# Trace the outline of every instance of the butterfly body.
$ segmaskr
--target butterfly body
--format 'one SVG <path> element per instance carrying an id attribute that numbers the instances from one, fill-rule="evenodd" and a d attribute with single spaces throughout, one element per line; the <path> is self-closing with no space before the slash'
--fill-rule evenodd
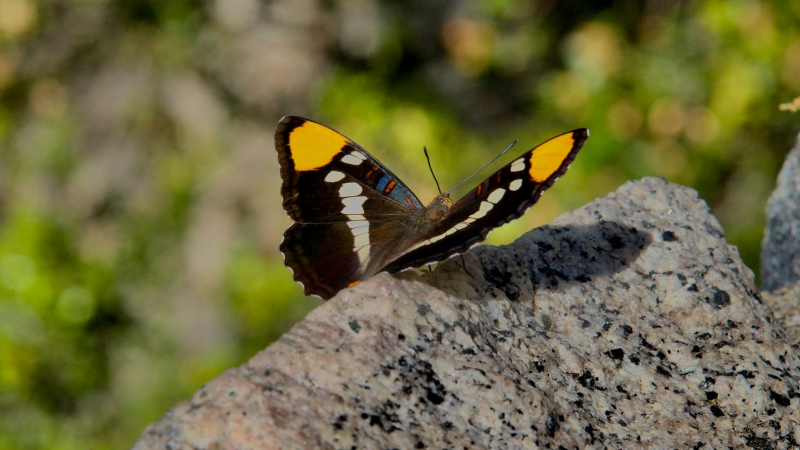
<path id="1" fill-rule="evenodd" d="M 491 230 L 522 215 L 557 178 L 564 173 L 588 137 L 588 130 L 581 129 L 559 136 L 524 154 L 491 176 L 454 204 L 447 193 L 439 195 L 426 208 L 417 198 L 392 172 L 352 140 L 321 124 L 295 116 L 286 116 L 279 123 L 274 137 L 281 167 L 283 204 L 287 213 L 295 222 L 285 233 L 281 248 L 286 265 L 292 270 L 294 279 L 302 284 L 305 293 L 327 299 L 343 289 L 382 271 L 393 273 L 445 259 L 465 251 L 485 238 Z"/>

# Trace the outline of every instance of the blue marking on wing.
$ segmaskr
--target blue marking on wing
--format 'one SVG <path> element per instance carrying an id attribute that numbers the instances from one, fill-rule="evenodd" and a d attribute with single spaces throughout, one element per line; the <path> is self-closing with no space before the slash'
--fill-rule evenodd
<path id="1" fill-rule="evenodd" d="M 379 181 L 375 189 L 379 192 L 383 192 L 383 191 L 391 180 L 392 179 L 389 175 L 384 175 Z"/>

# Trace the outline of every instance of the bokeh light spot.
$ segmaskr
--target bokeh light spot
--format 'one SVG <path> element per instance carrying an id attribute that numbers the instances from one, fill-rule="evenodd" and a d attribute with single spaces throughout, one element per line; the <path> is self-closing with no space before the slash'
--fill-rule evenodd
<path id="1" fill-rule="evenodd" d="M 699 144 L 708 144 L 716 140 L 719 135 L 721 127 L 719 118 L 711 111 L 702 107 L 698 107 L 689 112 L 685 132 L 688 139 L 693 142 Z"/>
<path id="2" fill-rule="evenodd" d="M 678 102 L 669 98 L 663 98 L 658 100 L 651 106 L 648 116 L 648 126 L 652 133 L 660 137 L 673 137 L 680 133 L 684 126 L 686 118 L 683 106 Z"/>
<path id="3" fill-rule="evenodd" d="M 496 39 L 496 32 L 491 24 L 463 18 L 452 18 L 444 25 L 442 32 L 443 44 L 458 70 L 466 76 L 475 76 L 485 71 L 491 59 L 493 46 Z"/>
<path id="4" fill-rule="evenodd" d="M 585 105 L 588 100 L 588 93 L 586 87 L 581 78 L 569 72 L 565 72 L 556 76 L 550 86 L 550 90 L 549 95 L 551 95 L 556 106 L 561 110 L 565 112 L 575 111 Z"/>
<path id="5" fill-rule="evenodd" d="M 616 102 L 610 109 L 608 115 L 608 125 L 614 135 L 620 140 L 628 139 L 637 135 L 643 121 L 642 115 L 639 109 L 634 103 L 625 100 Z"/>
<path id="6" fill-rule="evenodd" d="M 592 22 L 583 26 L 568 39 L 566 56 L 567 62 L 571 69 L 579 73 L 589 80 L 591 88 L 600 88 L 605 81 L 607 77 L 618 72 L 621 65 L 621 59 L 619 39 L 615 31 L 607 24 L 600 22 Z"/>
<path id="7" fill-rule="evenodd" d="M 22 291 L 32 286 L 36 278 L 35 264 L 28 256 L 13 253 L 4 255 L 0 258 L 0 283 L 12 290 L 17 291 Z"/>
<path id="8" fill-rule="evenodd" d="M 63 85 L 56 80 L 48 78 L 36 82 L 32 87 L 30 93 L 30 103 L 33 110 L 40 118 L 51 118 L 60 116 L 66 111 L 68 100 L 68 95 Z"/>
<path id="9" fill-rule="evenodd" d="M 0 32 L 10 38 L 13 39 L 29 31 L 35 25 L 37 18 L 36 9 L 30 0 L 0 0 Z"/>
<path id="10" fill-rule="evenodd" d="M 89 320 L 94 313 L 95 307 L 95 299 L 93 293 L 87 288 L 80 286 L 71 286 L 64 289 L 59 297 L 56 307 L 57 311 L 59 317 L 66 322 L 74 324 L 82 324 Z"/>

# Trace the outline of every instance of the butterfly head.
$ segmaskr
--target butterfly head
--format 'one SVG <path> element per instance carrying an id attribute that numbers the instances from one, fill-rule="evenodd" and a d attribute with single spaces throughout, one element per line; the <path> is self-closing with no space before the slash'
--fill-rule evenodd
<path id="1" fill-rule="evenodd" d="M 453 204 L 451 199 L 449 193 L 443 193 L 434 198 L 430 205 L 426 209 L 426 216 L 432 219 L 437 219 L 444 215 L 449 211 Z"/>

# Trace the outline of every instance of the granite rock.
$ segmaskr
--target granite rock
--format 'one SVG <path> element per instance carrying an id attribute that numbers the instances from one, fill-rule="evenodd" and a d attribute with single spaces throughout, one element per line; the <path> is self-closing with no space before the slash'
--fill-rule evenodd
<path id="1" fill-rule="evenodd" d="M 653 177 L 626 184 L 616 192 L 530 232 L 506 247 L 479 246 L 460 258 L 450 259 L 432 273 L 406 272 L 395 278 L 384 273 L 343 292 L 312 312 L 282 338 L 244 364 L 217 377 L 145 430 L 135 450 L 171 448 L 325 449 L 692 448 L 796 448 L 800 440 L 799 398 L 800 358 L 757 291 L 752 273 L 724 238 L 722 228 L 696 192 Z"/>
<path id="2" fill-rule="evenodd" d="M 796 347 L 800 346 L 800 281 L 771 291 L 762 292 L 764 301 L 774 314 L 778 324 L 786 331 L 787 341 Z"/>
<path id="3" fill-rule="evenodd" d="M 766 210 L 767 226 L 762 244 L 761 261 L 761 288 L 768 292 L 800 281 L 800 135 L 795 146 L 786 157 L 782 168 L 779 174 L 776 187 L 769 199 Z"/>

